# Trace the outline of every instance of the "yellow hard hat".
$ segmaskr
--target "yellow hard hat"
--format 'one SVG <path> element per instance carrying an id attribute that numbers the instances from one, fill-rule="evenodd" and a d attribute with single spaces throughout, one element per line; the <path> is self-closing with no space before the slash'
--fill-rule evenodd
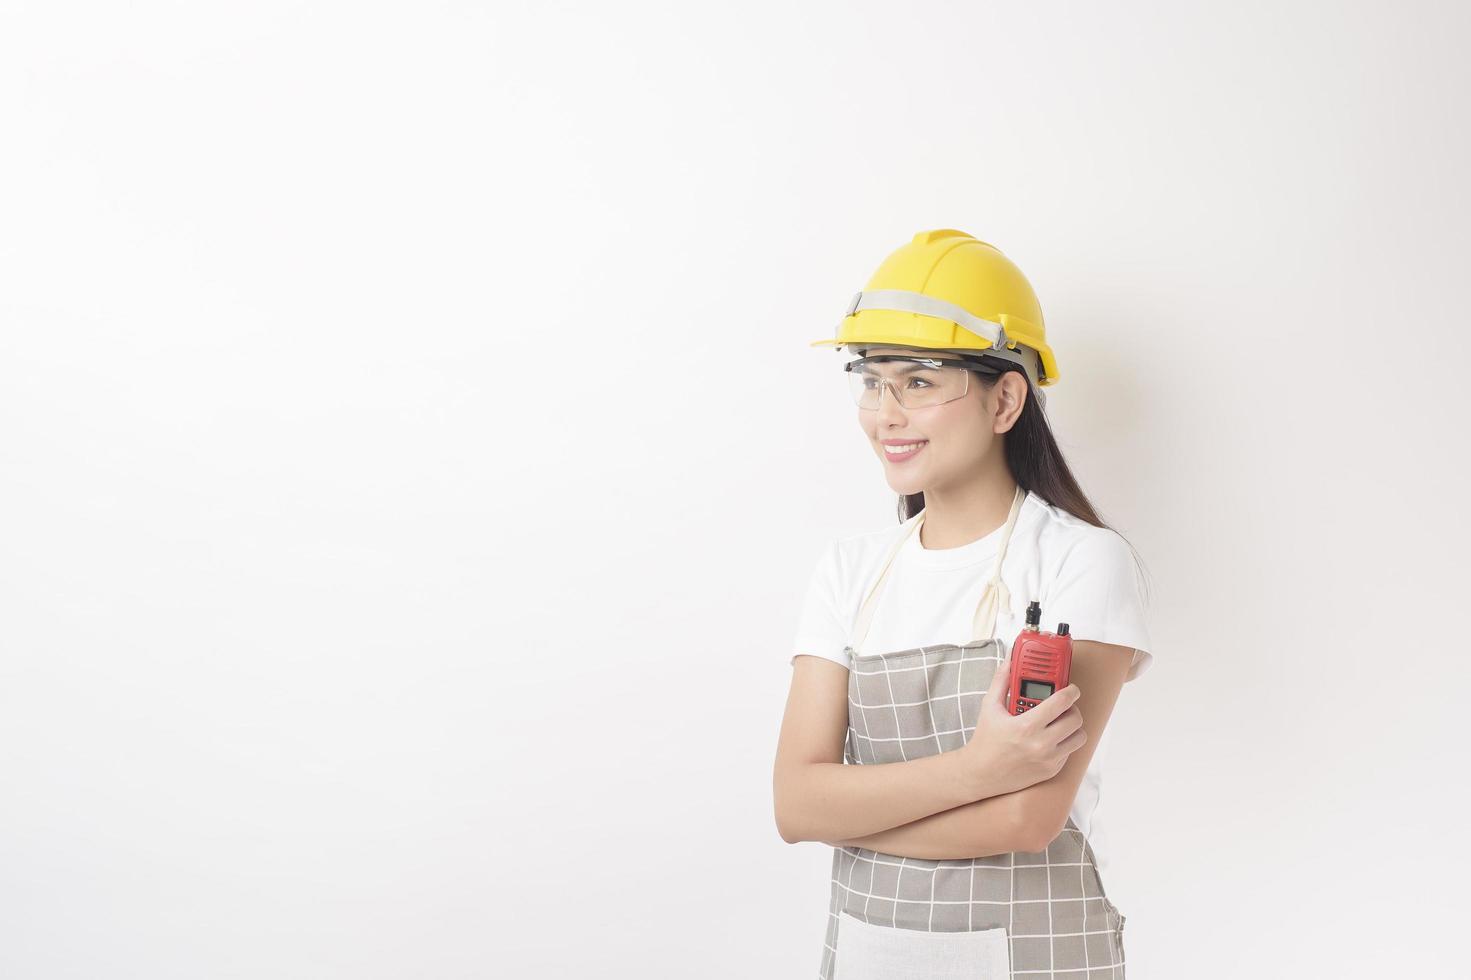
<path id="1" fill-rule="evenodd" d="M 1055 384 L 1058 374 L 1055 358 L 1046 340 L 1041 309 L 1033 289 L 1018 267 L 994 246 L 956 229 L 922 231 L 886 258 L 861 292 L 855 295 L 839 325 L 837 337 L 812 342 L 810 346 L 848 347 L 893 346 L 989 355 L 1021 364 L 1035 388 Z"/>

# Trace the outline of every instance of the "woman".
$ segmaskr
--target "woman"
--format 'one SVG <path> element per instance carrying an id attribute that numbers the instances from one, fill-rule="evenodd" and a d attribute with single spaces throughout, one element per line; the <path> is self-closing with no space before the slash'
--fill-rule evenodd
<path id="1" fill-rule="evenodd" d="M 775 813 L 783 840 L 822 840 L 834 846 L 830 907 L 819 976 L 826 980 L 962 977 L 1123 977 L 1123 916 L 1103 892 L 1099 798 L 1105 727 L 1124 682 L 1142 674 L 1153 660 L 1136 565 L 1128 543 L 1099 519 L 1067 467 L 1045 419 L 1043 392 L 1059 376 L 1034 293 L 1018 268 L 992 246 L 954 229 L 922 232 L 888 258 L 851 305 L 835 339 L 819 341 L 860 355 L 846 366 L 860 424 L 899 499 L 899 525 L 832 541 L 813 573 L 791 658 L 793 676 L 775 765 Z M 1010 651 L 1032 601 L 1040 604 L 1043 631 L 1067 623 L 1074 642 L 1070 684 L 1016 717 L 1005 706 Z"/>

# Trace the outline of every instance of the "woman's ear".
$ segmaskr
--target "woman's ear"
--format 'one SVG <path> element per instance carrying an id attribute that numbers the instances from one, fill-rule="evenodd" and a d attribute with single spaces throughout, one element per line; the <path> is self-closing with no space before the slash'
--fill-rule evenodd
<path id="1" fill-rule="evenodd" d="M 1000 434 L 1009 431 L 1014 425 L 1024 406 L 1028 381 L 1024 375 L 1016 371 L 1007 371 L 998 380 L 992 391 L 996 398 L 996 405 L 993 417 L 993 432 Z"/>

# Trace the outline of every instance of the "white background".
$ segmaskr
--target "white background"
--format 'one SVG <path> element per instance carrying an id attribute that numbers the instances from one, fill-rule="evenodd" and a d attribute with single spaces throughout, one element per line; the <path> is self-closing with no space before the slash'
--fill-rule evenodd
<path id="1" fill-rule="evenodd" d="M 858 428 L 833 351 L 815 347 L 884 255 L 922 229 L 956 227 L 1001 246 L 1037 287 L 1060 368 L 1050 416 L 1085 491 L 1146 560 L 1157 662 L 1118 704 L 1109 756 L 1110 894 L 1124 913 L 1131 978 L 1449 975 L 1466 969 L 1465 611 L 1467 524 L 1468 13 L 1457 3 L 453 4 L 4 4 L 0 28 L 0 973 L 8 978 L 813 977 L 821 960 L 830 849 L 781 842 L 772 815 L 771 770 L 801 589 L 827 540 L 893 522 L 895 499 Z"/>

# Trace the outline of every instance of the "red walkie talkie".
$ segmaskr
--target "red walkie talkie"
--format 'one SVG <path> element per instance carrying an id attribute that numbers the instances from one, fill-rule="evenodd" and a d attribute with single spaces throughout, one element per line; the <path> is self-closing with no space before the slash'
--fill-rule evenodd
<path id="1" fill-rule="evenodd" d="M 1011 714 L 1018 715 L 1040 703 L 1044 698 L 1069 685 L 1072 650 L 1072 644 L 1068 623 L 1059 623 L 1057 633 L 1039 631 L 1040 604 L 1033 600 L 1027 608 L 1025 627 L 1016 638 L 1010 657 L 1010 670 L 1006 705 Z"/>

